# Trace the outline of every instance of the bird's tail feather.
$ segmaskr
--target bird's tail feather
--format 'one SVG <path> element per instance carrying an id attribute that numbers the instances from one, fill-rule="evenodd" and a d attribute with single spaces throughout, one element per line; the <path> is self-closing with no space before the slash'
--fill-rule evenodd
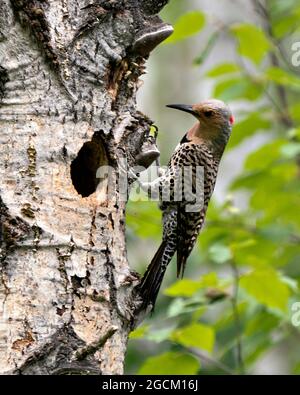
<path id="1" fill-rule="evenodd" d="M 185 270 L 187 258 L 188 257 L 184 256 L 180 250 L 177 250 L 177 278 L 181 277 L 182 278 L 183 278 Z"/>
<path id="2" fill-rule="evenodd" d="M 143 300 L 142 305 L 140 309 L 145 311 L 150 304 L 153 311 L 155 304 L 156 300 L 166 269 L 173 256 L 175 251 L 171 254 L 169 250 L 167 257 L 166 254 L 166 247 L 169 245 L 165 239 L 161 244 L 146 271 L 138 287 L 138 291 Z"/>

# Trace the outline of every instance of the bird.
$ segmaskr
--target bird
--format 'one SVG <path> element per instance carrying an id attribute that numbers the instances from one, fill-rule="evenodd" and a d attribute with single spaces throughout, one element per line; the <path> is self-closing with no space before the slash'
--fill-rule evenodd
<path id="1" fill-rule="evenodd" d="M 140 297 L 141 303 L 137 309 L 141 310 L 153 311 L 158 294 L 167 268 L 175 253 L 177 253 L 177 277 L 183 276 L 187 260 L 194 246 L 204 222 L 208 205 L 214 189 L 220 162 L 231 133 L 234 117 L 230 109 L 223 101 L 215 99 L 209 99 L 193 105 L 177 104 L 171 104 L 166 107 L 186 112 L 194 116 L 197 122 L 183 137 L 171 156 L 165 173 L 150 183 L 140 183 L 141 187 L 149 192 L 150 197 L 159 198 L 162 214 L 163 232 L 161 244 L 136 289 Z M 190 169 L 190 177 L 183 177 L 185 169 Z M 186 189 L 190 190 L 188 194 L 184 193 Z M 199 192 L 198 183 L 201 187 Z M 182 184 L 186 183 L 188 188 Z"/>

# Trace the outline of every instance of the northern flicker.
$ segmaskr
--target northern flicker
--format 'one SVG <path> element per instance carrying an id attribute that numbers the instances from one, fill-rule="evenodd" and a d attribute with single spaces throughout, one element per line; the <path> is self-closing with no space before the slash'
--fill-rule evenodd
<path id="1" fill-rule="evenodd" d="M 197 123 L 186 133 L 172 155 L 169 162 L 166 172 L 152 183 L 140 183 L 143 189 L 147 189 L 152 195 L 156 193 L 160 200 L 160 207 L 163 213 L 163 235 L 162 242 L 137 288 L 142 300 L 139 310 L 153 309 L 167 267 L 175 253 L 177 252 L 177 276 L 183 275 L 187 259 L 193 249 L 198 235 L 203 225 L 209 201 L 213 192 L 215 184 L 220 161 L 230 135 L 234 118 L 229 108 L 221 101 L 213 99 L 193 105 L 185 105 L 175 104 L 166 106 L 190 113 L 197 119 Z M 190 205 L 197 200 L 197 192 L 196 183 L 198 174 L 203 174 L 202 187 L 202 205 Z M 186 182 L 186 177 L 189 181 L 192 192 L 191 198 L 186 198 L 182 181 Z M 184 169 L 191 169 L 190 173 L 191 177 L 182 176 Z M 176 199 L 176 190 L 181 199 Z M 202 169 L 202 173 L 197 171 L 197 169 Z M 169 199 L 163 198 L 169 194 Z"/>

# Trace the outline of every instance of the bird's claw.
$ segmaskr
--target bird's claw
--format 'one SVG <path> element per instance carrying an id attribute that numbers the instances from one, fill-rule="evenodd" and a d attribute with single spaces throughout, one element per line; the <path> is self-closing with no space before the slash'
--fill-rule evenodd
<path id="1" fill-rule="evenodd" d="M 157 171 L 158 177 L 163 177 L 166 173 L 166 169 L 165 169 L 161 167 L 159 167 Z"/>
<path id="2" fill-rule="evenodd" d="M 134 181 L 138 181 L 138 177 L 139 178 L 137 174 L 131 169 L 129 168 L 127 172 L 128 178 L 134 180 Z"/>

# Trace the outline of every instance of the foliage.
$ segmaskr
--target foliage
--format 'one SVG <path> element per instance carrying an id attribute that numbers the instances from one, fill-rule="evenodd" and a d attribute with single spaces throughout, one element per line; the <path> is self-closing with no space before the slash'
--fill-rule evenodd
<path id="1" fill-rule="evenodd" d="M 172 352 L 167 352 L 158 356 L 150 357 L 146 362 L 141 368 L 138 373 L 140 374 L 165 375 L 176 374 L 174 375 L 187 374 L 196 374 L 199 368 L 199 362 L 193 357 L 187 354 Z"/>
<path id="2" fill-rule="evenodd" d="M 178 19 L 174 25 L 174 32 L 164 43 L 175 43 L 197 33 L 204 27 L 205 21 L 205 17 L 203 13 L 198 11 L 194 11 L 185 14 Z"/>
<path id="3" fill-rule="evenodd" d="M 172 284 L 164 290 L 165 297 L 160 297 L 156 312 L 148 321 L 147 325 L 139 328 L 131 335 L 131 347 L 138 354 L 138 347 L 142 344 L 143 351 L 138 362 L 140 366 L 136 371 L 141 374 L 186 374 L 225 373 L 229 371 L 251 373 L 259 360 L 265 355 L 276 350 L 280 346 L 290 358 L 283 362 L 290 373 L 300 372 L 299 341 L 295 339 L 300 336 L 299 327 L 292 326 L 292 302 L 299 301 L 300 261 L 300 106 L 298 101 L 300 85 L 300 68 L 293 67 L 286 55 L 286 42 L 298 28 L 300 8 L 296 0 L 281 2 L 273 0 L 266 2 L 266 9 L 259 6 L 261 26 L 240 22 L 221 27 L 222 33 L 235 43 L 236 52 L 233 60 L 227 58 L 206 72 L 206 78 L 213 82 L 213 95 L 230 103 L 242 103 L 227 151 L 228 153 L 264 133 L 267 141 L 246 158 L 242 174 L 236 177 L 229 188 L 232 195 L 221 204 L 210 203 L 205 227 L 199 236 L 198 249 L 190 256 L 188 273 L 194 275 L 174 282 L 173 272 Z M 148 206 L 144 202 L 139 215 L 132 217 L 133 205 L 129 205 L 128 225 L 138 238 L 156 239 L 160 237 L 159 219 L 155 205 Z M 175 34 L 167 41 L 172 45 L 203 28 L 209 18 L 196 11 L 182 16 L 175 26 Z M 211 37 L 211 42 L 195 62 L 201 76 L 201 67 L 220 34 L 219 26 Z M 242 210 L 235 206 L 242 191 L 248 200 L 247 208 Z M 158 352 L 155 356 L 148 354 L 147 349 Z M 206 363 L 208 354 L 211 362 Z"/>

